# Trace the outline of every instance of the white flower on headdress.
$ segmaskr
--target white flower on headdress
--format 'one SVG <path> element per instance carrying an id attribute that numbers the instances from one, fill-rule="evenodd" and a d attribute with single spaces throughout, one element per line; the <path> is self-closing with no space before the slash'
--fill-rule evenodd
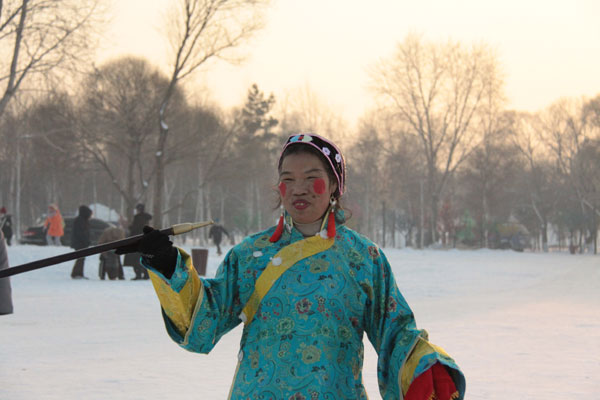
<path id="1" fill-rule="evenodd" d="M 335 158 L 336 162 L 341 163 L 342 159 L 341 154 L 340 155 L 339 153 L 335 155 Z"/>
<path id="2" fill-rule="evenodd" d="M 305 134 L 298 134 L 289 139 L 290 143 L 295 142 L 299 142 L 297 141 L 304 142 L 310 142 L 314 139 L 309 135 Z"/>
<path id="3" fill-rule="evenodd" d="M 281 265 L 282 261 L 283 260 L 279 257 L 276 257 L 271 260 L 271 261 L 274 266 L 278 266 Z"/>
<path id="4" fill-rule="evenodd" d="M 327 156 L 329 156 L 331 152 L 330 151 L 327 147 L 323 147 L 322 149 L 323 153 Z"/>

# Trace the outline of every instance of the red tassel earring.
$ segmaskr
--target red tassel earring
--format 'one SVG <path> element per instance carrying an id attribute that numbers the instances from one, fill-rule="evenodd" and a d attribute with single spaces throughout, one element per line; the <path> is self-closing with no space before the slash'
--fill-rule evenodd
<path id="1" fill-rule="evenodd" d="M 332 199 L 331 202 L 331 206 L 328 218 L 327 229 L 327 234 L 328 238 L 332 238 L 335 237 L 336 233 L 335 218 L 335 210 L 336 200 Z"/>
<path id="2" fill-rule="evenodd" d="M 282 211 L 276 228 L 273 234 L 268 241 L 273 242 L 277 242 L 281 237 L 283 231 L 284 223 L 284 215 L 283 211 Z"/>

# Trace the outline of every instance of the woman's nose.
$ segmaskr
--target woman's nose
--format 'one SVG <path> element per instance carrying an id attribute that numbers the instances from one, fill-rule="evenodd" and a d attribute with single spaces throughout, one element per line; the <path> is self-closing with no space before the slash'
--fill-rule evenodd
<path id="1" fill-rule="evenodd" d="M 304 180 L 302 181 L 296 181 L 292 186 L 292 194 L 296 195 L 300 195 L 305 194 L 309 192 L 309 188 L 310 186 L 308 181 Z"/>

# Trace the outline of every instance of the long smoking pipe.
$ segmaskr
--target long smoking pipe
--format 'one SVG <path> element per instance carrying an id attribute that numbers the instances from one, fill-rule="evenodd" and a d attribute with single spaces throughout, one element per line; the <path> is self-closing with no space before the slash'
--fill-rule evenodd
<path id="1" fill-rule="evenodd" d="M 110 242 L 55 256 L 27 263 L 6 269 L 0 271 L 0 278 L 6 277 L 38 269 L 76 259 L 104 252 L 133 244 L 140 241 L 144 234 L 140 234 L 119 240 Z M 177 235 L 189 232 L 193 230 L 213 224 L 212 220 L 194 223 L 183 223 L 174 225 L 168 228 L 161 229 L 160 232 L 169 235 Z"/>

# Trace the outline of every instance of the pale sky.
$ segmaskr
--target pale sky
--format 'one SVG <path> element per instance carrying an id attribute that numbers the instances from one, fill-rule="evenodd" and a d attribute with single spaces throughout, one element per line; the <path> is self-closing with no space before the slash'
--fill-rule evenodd
<path id="1" fill-rule="evenodd" d="M 393 0 L 275 0 L 267 15 L 267 26 L 244 49 L 249 56 L 243 65 L 234 66 L 221 62 L 212 64 L 192 78 L 209 88 L 212 100 L 225 108 L 243 105 L 249 85 L 256 82 L 262 91 L 281 99 L 291 91 L 308 86 L 321 101 L 352 124 L 373 105 L 373 96 L 368 90 L 368 68 L 382 58 L 390 57 L 398 43 L 410 32 L 421 33 L 425 38 L 437 41 L 458 40 L 466 44 L 484 42 L 496 49 L 505 77 L 508 107 L 526 111 L 540 110 L 562 97 L 594 96 L 600 93 L 600 1 L 596 0 L 423 0 L 419 1 Z M 160 30 L 164 24 L 163 13 L 173 0 L 115 0 L 113 25 L 99 53 L 100 60 L 129 53 L 144 56 L 154 63 L 161 63 L 168 58 Z"/>

